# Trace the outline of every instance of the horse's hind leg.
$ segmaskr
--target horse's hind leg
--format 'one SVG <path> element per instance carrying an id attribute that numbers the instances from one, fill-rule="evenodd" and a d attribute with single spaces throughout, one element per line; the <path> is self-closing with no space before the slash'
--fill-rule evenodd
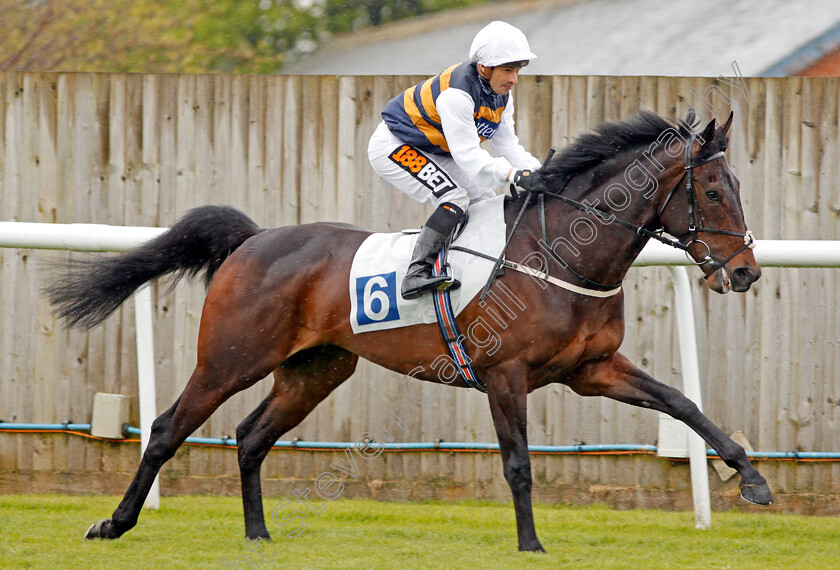
<path id="1" fill-rule="evenodd" d="M 214 381 L 215 375 L 211 376 L 200 366 L 195 369 L 183 393 L 173 405 L 153 422 L 149 443 L 136 474 L 122 500 L 110 519 L 101 520 L 90 527 L 84 538 L 117 538 L 135 526 L 141 509 L 156 476 L 164 463 L 172 457 L 185 439 L 199 427 L 230 396 L 256 382 L 268 372 L 246 376 L 233 376 L 237 381 L 220 384 Z"/>
<path id="2" fill-rule="evenodd" d="M 564 382 L 579 394 L 587 396 L 600 395 L 634 405 L 664 412 L 683 422 L 704 439 L 719 455 L 726 464 L 738 471 L 741 477 L 740 488 L 742 497 L 751 504 L 766 505 L 772 503 L 772 494 L 765 480 L 749 460 L 744 449 L 729 437 L 703 414 L 696 405 L 679 391 L 657 381 L 636 367 L 620 354 L 616 353 L 606 361 L 586 365 Z"/>
<path id="3" fill-rule="evenodd" d="M 260 477 L 261 465 L 276 440 L 299 423 L 324 399 L 353 373 L 359 357 L 343 349 L 330 345 L 322 345 L 301 352 L 293 356 L 274 372 L 275 381 L 271 391 L 264 401 L 237 427 L 238 456 L 240 468 L 246 535 L 249 539 L 270 538 L 264 519 Z"/>

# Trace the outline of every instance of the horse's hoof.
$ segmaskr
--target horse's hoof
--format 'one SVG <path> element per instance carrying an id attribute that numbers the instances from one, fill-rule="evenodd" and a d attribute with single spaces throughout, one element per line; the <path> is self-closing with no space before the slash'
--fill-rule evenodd
<path id="1" fill-rule="evenodd" d="M 103 527 L 105 524 L 110 522 L 110 519 L 103 519 L 93 524 L 92 524 L 86 532 L 84 536 L 85 539 L 92 540 L 98 538 L 102 539 L 109 538 L 103 535 Z"/>
<path id="2" fill-rule="evenodd" d="M 761 484 L 744 484 L 740 486 L 740 494 L 743 499 L 749 503 L 762 506 L 772 505 L 773 497 L 769 487 L 765 482 Z"/>

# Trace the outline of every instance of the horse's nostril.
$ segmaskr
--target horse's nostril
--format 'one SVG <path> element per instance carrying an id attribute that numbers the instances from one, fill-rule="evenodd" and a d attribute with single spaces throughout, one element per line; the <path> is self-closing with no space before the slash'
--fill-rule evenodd
<path id="1" fill-rule="evenodd" d="M 738 268 L 733 271 L 733 278 L 736 282 L 743 283 L 751 283 L 756 280 L 756 273 L 751 267 L 747 266 L 743 266 Z"/>

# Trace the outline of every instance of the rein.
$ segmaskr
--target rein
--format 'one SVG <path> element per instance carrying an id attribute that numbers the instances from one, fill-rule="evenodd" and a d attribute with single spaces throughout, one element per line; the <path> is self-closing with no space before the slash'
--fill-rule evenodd
<path id="1" fill-rule="evenodd" d="M 579 294 L 596 297 L 608 297 L 617 294 L 620 290 L 620 283 L 613 285 L 602 285 L 585 277 L 563 261 L 547 244 L 547 235 L 545 219 L 544 190 L 529 190 L 498 258 L 494 258 L 494 266 L 482 291 L 480 297 L 481 302 L 485 300 L 502 266 L 542 279 L 554 285 Z M 564 267 L 569 270 L 577 277 L 583 281 L 592 285 L 595 289 L 588 289 L 555 278 L 549 275 L 550 267 L 545 273 L 504 259 L 505 252 L 517 229 L 526 210 L 535 194 L 538 196 L 539 214 L 540 225 L 543 238 L 541 244 L 548 254 L 552 256 Z M 550 148 L 542 166 L 545 167 L 555 153 L 555 149 Z M 515 186 L 511 183 L 510 187 L 511 193 L 514 197 L 518 196 Z M 475 254 L 476 252 L 460 248 L 464 251 Z"/>
<path id="2" fill-rule="evenodd" d="M 534 194 L 535 193 L 529 191 L 507 238 L 499 256 L 495 261 L 494 266 L 482 291 L 480 297 L 480 301 L 485 301 L 488 294 L 504 261 L 504 254 L 517 229 L 526 210 Z M 542 167 L 547 165 L 556 151 L 551 147 L 544 161 Z M 516 198 L 517 194 L 513 183 L 511 183 L 510 187 L 512 195 Z M 543 198 L 540 194 L 540 202 L 542 208 L 543 206 Z M 545 234 L 544 220 L 542 220 L 543 231 Z"/>

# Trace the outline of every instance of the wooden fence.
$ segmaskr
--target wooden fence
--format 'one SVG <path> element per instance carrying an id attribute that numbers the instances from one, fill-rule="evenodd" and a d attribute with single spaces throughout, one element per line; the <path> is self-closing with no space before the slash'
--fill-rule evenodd
<path id="1" fill-rule="evenodd" d="M 420 225 L 429 212 L 376 178 L 366 159 L 367 141 L 387 100 L 420 77 L 223 76 L 7 73 L 0 76 L 0 219 L 33 222 L 87 222 L 119 225 L 168 226 L 191 207 L 209 203 L 232 204 L 266 227 L 329 220 L 350 222 L 383 232 Z M 602 121 L 625 118 L 644 107 L 667 117 L 682 116 L 690 103 L 709 116 L 700 99 L 704 94 L 721 116 L 736 111 L 728 159 L 739 179 L 747 222 L 759 239 L 840 239 L 840 144 L 838 140 L 839 81 L 831 78 L 746 79 L 745 89 L 707 78 L 524 76 L 516 90 L 517 131 L 526 147 L 539 157 Z M 840 272 L 832 269 L 765 269 L 763 278 L 746 294 L 714 295 L 699 283 L 694 286 L 705 410 L 726 432 L 743 431 L 757 450 L 839 451 L 840 439 Z M 69 253 L 0 248 L 0 420 L 11 422 L 89 422 L 95 391 L 133 395 L 132 424 L 137 425 L 133 311 L 130 305 L 88 334 L 63 331 L 40 294 L 46 261 L 66 259 Z M 372 428 L 386 409 L 396 413 L 406 424 L 401 441 L 496 441 L 484 395 L 447 388 L 431 399 L 438 387 L 417 382 L 410 387 L 432 401 L 422 406 L 407 396 L 401 376 L 363 362 L 356 374 L 285 439 L 351 441 Z M 69 436 L 0 434 L 0 491 L 52 490 L 121 492 L 137 462 L 137 445 L 100 443 Z M 538 457 L 533 458 L 537 496 L 547 500 L 604 500 L 627 505 L 690 506 L 687 465 L 648 457 Z M 386 453 L 347 485 L 352 493 L 386 497 L 479 496 L 508 499 L 498 454 Z M 584 399 L 557 385 L 540 389 L 529 398 L 529 436 L 532 444 L 657 443 L 657 414 L 602 399 Z M 669 275 L 663 268 L 638 268 L 626 280 L 627 337 L 621 350 L 655 378 L 679 387 L 681 380 Z M 178 396 L 191 372 L 204 290 L 199 284 L 154 287 L 158 409 L 163 411 Z M 827 512 L 840 505 L 840 463 L 761 462 L 774 489 L 802 511 Z M 164 470 L 164 491 L 237 491 L 235 451 L 188 447 Z M 327 470 L 335 454 L 273 451 L 264 469 L 268 492 L 288 492 L 291 485 Z M 235 425 L 265 396 L 267 380 L 227 402 L 196 434 L 209 437 L 233 436 Z M 725 484 L 712 476 L 715 506 L 728 505 L 735 492 L 735 480 Z"/>

